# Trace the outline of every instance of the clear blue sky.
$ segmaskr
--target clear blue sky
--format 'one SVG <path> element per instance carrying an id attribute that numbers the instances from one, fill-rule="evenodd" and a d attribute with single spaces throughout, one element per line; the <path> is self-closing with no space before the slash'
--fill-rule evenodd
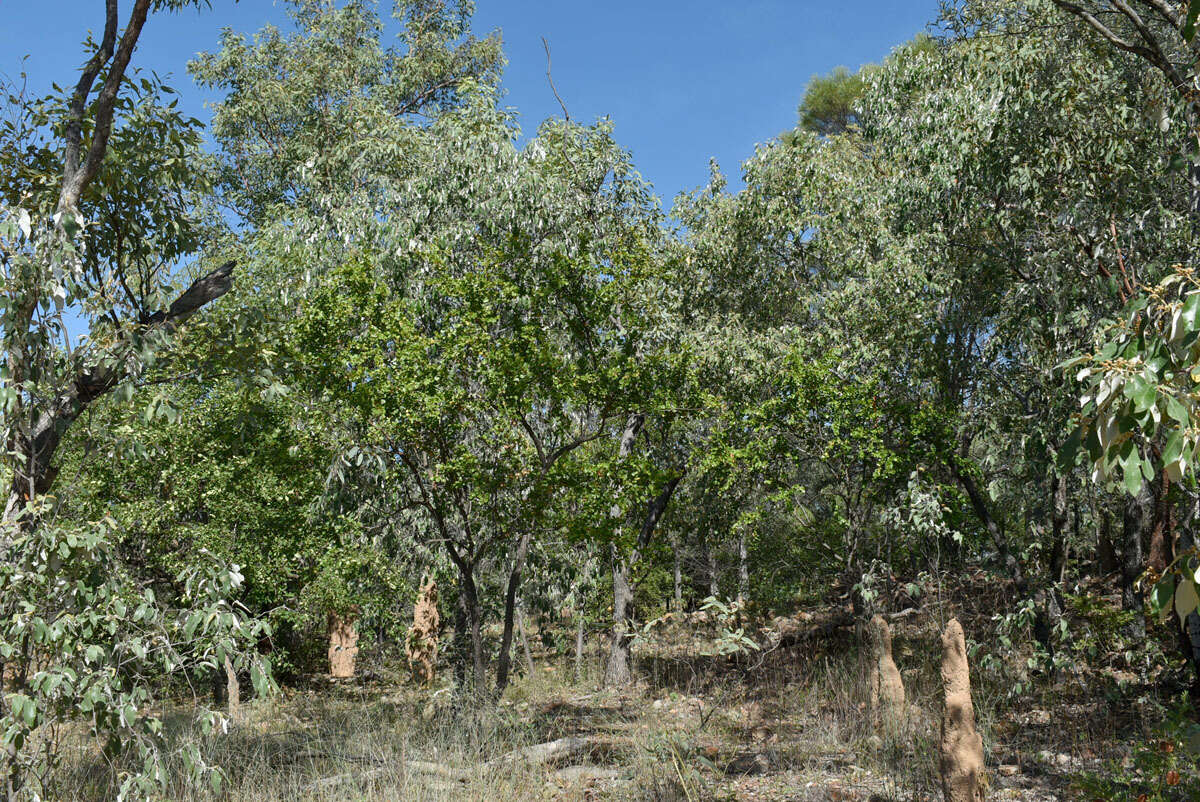
<path id="1" fill-rule="evenodd" d="M 675 193 L 704 184 L 712 157 L 732 179 L 756 145 L 795 125 L 795 109 L 810 76 L 843 64 L 852 68 L 884 57 L 892 48 L 922 30 L 937 15 L 937 0 L 858 0 L 852 3 L 817 0 L 478 0 L 474 26 L 477 34 L 501 29 L 509 65 L 505 74 L 506 104 L 520 109 L 523 129 L 531 133 L 541 119 L 562 113 L 547 85 L 541 36 L 551 43 L 554 80 L 573 118 L 586 122 L 607 114 L 615 121 L 618 140 L 633 152 L 637 166 L 668 204 Z M 89 26 L 98 36 L 103 28 L 103 0 L 0 0 L 0 73 L 14 79 L 23 69 L 36 90 L 71 83 L 83 58 L 80 44 Z M 288 24 L 284 4 L 271 0 L 212 0 L 212 9 L 151 16 L 133 64 L 172 75 L 190 113 L 207 121 L 206 98 L 191 82 L 184 65 L 198 51 L 215 49 L 219 30 L 225 26 L 251 33 L 266 23 Z M 132 0 L 121 0 L 122 19 L 126 18 Z"/>

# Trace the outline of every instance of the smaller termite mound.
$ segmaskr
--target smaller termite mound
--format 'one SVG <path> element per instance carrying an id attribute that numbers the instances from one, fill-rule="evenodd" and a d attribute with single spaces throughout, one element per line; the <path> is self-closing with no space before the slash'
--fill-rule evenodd
<path id="1" fill-rule="evenodd" d="M 941 731 L 941 773 L 945 802 L 981 802 L 984 798 L 983 768 L 984 764 L 982 738 L 976 730 L 964 634 L 958 619 L 951 619 L 947 624 L 942 636 L 943 653 L 941 671 L 945 700 Z"/>
<path id="2" fill-rule="evenodd" d="M 424 684 L 428 684 L 433 680 L 436 663 L 440 617 L 437 605 L 438 591 L 436 581 L 430 576 L 421 586 L 414 608 L 414 621 L 408 631 L 405 646 L 406 658 L 415 678 Z"/>
<path id="3" fill-rule="evenodd" d="M 357 619 L 357 610 L 350 610 L 344 614 L 330 613 L 328 617 L 328 624 L 330 643 L 328 653 L 331 678 L 352 678 L 355 673 L 355 661 L 359 650 L 357 646 L 358 636 L 356 625 Z"/>
<path id="4" fill-rule="evenodd" d="M 240 705 L 240 684 L 235 670 L 229 656 L 225 655 L 223 665 L 226 681 L 226 692 L 227 714 L 229 718 L 234 719 L 238 717 Z"/>
<path id="5" fill-rule="evenodd" d="M 893 659 L 891 631 L 887 623 L 881 616 L 877 615 L 870 620 L 868 635 L 871 652 L 868 670 L 868 687 L 870 710 L 874 726 L 892 729 L 902 722 L 905 709 L 905 691 L 901 675 Z"/>

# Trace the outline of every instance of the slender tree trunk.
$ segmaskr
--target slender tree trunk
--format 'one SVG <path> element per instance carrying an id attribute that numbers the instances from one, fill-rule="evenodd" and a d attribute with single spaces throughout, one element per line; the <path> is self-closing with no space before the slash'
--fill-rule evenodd
<path id="1" fill-rule="evenodd" d="M 706 546 L 706 551 L 708 574 L 708 596 L 715 598 L 719 595 L 719 571 L 715 553 L 710 544 Z"/>
<path id="2" fill-rule="evenodd" d="M 1164 470 L 1152 486 L 1154 497 L 1153 517 L 1147 556 L 1147 567 L 1157 574 L 1163 573 L 1174 558 L 1174 530 L 1170 500 L 1170 487 L 1171 483 Z"/>
<path id="3" fill-rule="evenodd" d="M 1106 575 L 1120 570 L 1120 565 L 1112 539 L 1112 515 L 1106 506 L 1100 505 L 1097 511 L 1098 520 L 1097 525 L 1097 553 L 1100 570 Z"/>
<path id="4" fill-rule="evenodd" d="M 676 611 L 682 611 L 682 580 L 681 561 L 680 544 L 678 536 L 674 536 L 672 544 L 673 556 L 673 609 Z"/>
<path id="5" fill-rule="evenodd" d="M 1186 615 L 1179 628 L 1180 647 L 1186 661 L 1190 664 L 1193 673 L 1192 694 L 1194 699 L 1200 700 L 1200 614 L 1194 611 Z M 1180 527 L 1178 545 L 1181 553 L 1189 552 L 1196 547 L 1195 528 L 1200 522 L 1200 494 L 1193 494 L 1189 500 L 1190 508 L 1186 525 Z"/>
<path id="6" fill-rule="evenodd" d="M 1048 566 L 1049 585 L 1038 592 L 1039 602 L 1034 622 L 1034 633 L 1037 640 L 1050 655 L 1054 654 L 1053 632 L 1062 618 L 1062 604 L 1060 584 L 1065 570 L 1067 550 L 1066 537 L 1068 518 L 1067 490 L 1068 485 L 1066 476 L 1051 477 L 1051 532 L 1052 548 Z"/>
<path id="7" fill-rule="evenodd" d="M 748 553 L 745 533 L 743 531 L 739 533 L 739 567 L 738 578 L 739 576 L 737 599 L 739 603 L 743 603 L 748 595 L 749 580 L 748 565 Z"/>
<path id="8" fill-rule="evenodd" d="M 517 592 L 520 584 L 523 567 L 526 559 L 533 532 L 532 526 L 521 535 L 513 561 L 508 581 L 505 602 L 503 626 L 497 666 L 495 695 L 498 699 L 507 687 L 511 666 L 511 649 L 516 608 Z"/>
<path id="9" fill-rule="evenodd" d="M 632 590 L 629 579 L 629 564 L 619 556 L 618 551 L 614 546 L 612 556 L 613 602 L 614 602 L 612 638 L 604 676 L 604 683 L 608 686 L 621 686 L 628 685 L 632 678 L 629 657 L 629 647 L 632 636 L 629 631 L 633 600 Z"/>
<path id="10" fill-rule="evenodd" d="M 953 457 L 949 461 L 949 470 L 965 491 L 976 515 L 984 526 L 997 549 L 1001 561 L 1019 587 L 1025 586 L 1025 577 L 1019 561 L 1011 554 L 1006 537 L 998 522 L 992 515 L 984 496 L 969 473 L 960 468 Z"/>
<path id="11" fill-rule="evenodd" d="M 627 559 L 623 559 L 614 544 L 612 555 L 612 563 L 614 594 L 614 622 L 612 643 L 604 681 L 609 685 L 619 685 L 628 684 L 632 677 L 629 662 L 629 643 L 632 638 L 633 595 L 631 581 L 632 568 L 637 564 L 643 551 L 650 543 L 656 528 L 682 478 L 682 474 L 670 479 L 660 493 L 649 504 L 634 548 Z"/>
<path id="12" fill-rule="evenodd" d="M 585 625 L 582 611 L 577 609 L 576 616 L 575 671 L 575 679 L 576 683 L 582 682 L 583 674 L 583 666 L 585 647 Z"/>
<path id="13" fill-rule="evenodd" d="M 526 671 L 528 675 L 532 675 L 534 671 L 534 665 L 527 634 L 524 624 L 524 615 L 520 608 L 518 608 L 517 615 L 517 624 L 518 632 L 521 642 Z"/>
<path id="14" fill-rule="evenodd" d="M 1143 561 L 1142 538 L 1143 504 L 1143 496 L 1136 497 L 1124 496 L 1123 522 L 1123 544 L 1121 584 L 1123 609 L 1137 613 L 1128 630 L 1129 636 L 1141 642 L 1145 637 L 1145 628 L 1143 614 L 1144 599 L 1137 587 L 1137 580 L 1142 573 Z"/>

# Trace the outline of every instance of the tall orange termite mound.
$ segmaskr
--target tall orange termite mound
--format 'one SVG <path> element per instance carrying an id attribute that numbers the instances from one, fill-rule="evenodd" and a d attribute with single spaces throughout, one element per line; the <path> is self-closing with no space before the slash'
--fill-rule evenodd
<path id="1" fill-rule="evenodd" d="M 358 636 L 356 625 L 357 619 L 357 610 L 352 610 L 344 614 L 330 613 L 328 619 L 330 644 L 328 652 L 331 676 L 335 678 L 352 678 L 355 672 L 355 660 L 359 650 L 357 646 Z"/>
<path id="2" fill-rule="evenodd" d="M 438 592 L 436 581 L 431 577 L 423 583 L 414 607 L 414 621 L 408 631 L 405 646 L 407 660 L 415 678 L 426 684 L 432 682 L 436 662 L 440 617 L 437 606 Z"/>
<path id="3" fill-rule="evenodd" d="M 970 679 L 963 630 L 957 619 L 950 619 L 942 635 L 943 656 L 941 670 L 945 701 L 941 732 L 941 771 L 945 802 L 980 802 L 984 799 L 982 738 L 976 730 L 971 692 Z"/>
<path id="4" fill-rule="evenodd" d="M 905 705 L 905 691 L 901 675 L 893 658 L 891 633 L 887 622 L 877 614 L 870 622 L 869 639 L 872 651 L 868 672 L 869 699 L 873 722 L 876 726 L 893 727 L 903 719 Z"/>

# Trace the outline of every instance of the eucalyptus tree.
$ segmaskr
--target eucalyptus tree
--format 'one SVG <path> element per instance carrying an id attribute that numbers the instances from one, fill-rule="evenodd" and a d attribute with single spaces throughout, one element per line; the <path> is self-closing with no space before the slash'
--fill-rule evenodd
<path id="1" fill-rule="evenodd" d="M 298 344 L 316 383 L 354 414 L 364 442 L 406 494 L 405 506 L 422 511 L 458 572 L 462 630 L 469 637 L 473 686 L 482 694 L 489 661 L 482 633 L 485 605 L 479 588 L 481 574 L 505 564 L 502 638 L 496 664 L 495 691 L 502 691 L 508 680 L 515 604 L 530 544 L 545 528 L 550 511 L 596 477 L 597 468 L 579 457 L 654 393 L 659 367 L 670 362 L 658 344 L 656 309 L 669 290 L 657 275 L 656 244 L 660 236 L 653 200 L 604 125 L 583 128 L 567 123 L 549 123 L 523 148 L 517 148 L 514 130 L 486 91 L 460 111 L 443 114 L 430 129 L 428 167 L 393 198 L 396 205 L 380 232 L 393 247 L 358 254 L 333 273 L 305 309 L 305 333 Z"/>
<path id="2" fill-rule="evenodd" d="M 83 413 L 105 396 L 126 400 L 149 370 L 169 356 L 179 370 L 191 370 L 206 354 L 173 354 L 171 347 L 180 326 L 231 289 L 234 264 L 223 260 L 195 206 L 208 187 L 199 165 L 199 123 L 180 114 L 168 88 L 155 79 L 137 77 L 129 64 L 152 12 L 183 9 L 200 3 L 133 0 L 123 18 L 118 0 L 105 0 L 102 38 L 86 40 L 86 60 L 67 91 L 40 98 L 6 86 L 8 118 L 0 129 L 0 338 L 4 362 L 0 372 L 4 433 L 3 475 L 8 488 L 0 548 L 1 653 L 8 685 L 0 710 L 6 796 L 53 794 L 61 725 L 82 721 L 115 764 L 111 793 L 124 797 L 155 794 L 165 778 L 162 723 L 153 713 L 156 689 L 167 674 L 224 664 L 249 667 L 260 685 L 262 666 L 241 647 L 259 636 L 260 628 L 229 603 L 242 580 L 237 568 L 202 556 L 182 570 L 169 595 L 160 596 L 114 546 L 121 534 L 109 515 L 84 524 L 61 517 L 61 444 Z M 205 765 L 191 748 L 184 756 L 199 776 Z"/>

